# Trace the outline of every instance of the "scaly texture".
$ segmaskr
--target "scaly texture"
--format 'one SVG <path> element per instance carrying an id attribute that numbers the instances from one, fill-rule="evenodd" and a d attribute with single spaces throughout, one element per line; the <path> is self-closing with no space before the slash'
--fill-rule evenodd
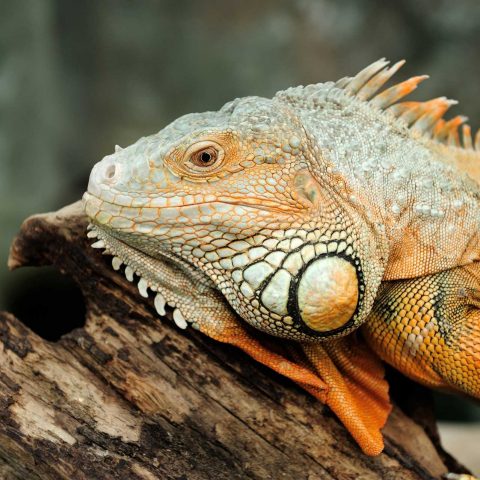
<path id="1" fill-rule="evenodd" d="M 480 173 L 476 151 L 480 142 L 464 126 L 462 141 L 458 130 L 466 118 L 459 116 L 447 121 L 442 117 L 454 102 L 443 97 L 425 102 L 401 102 L 427 76 L 418 76 L 380 91 L 404 62 L 391 66 L 382 58 L 352 78 L 280 91 L 271 99 L 248 97 L 234 100 L 215 112 L 185 115 L 157 133 L 102 159 L 92 170 L 84 207 L 92 222 L 88 235 L 96 240 L 93 246 L 113 255 L 112 268 L 119 269 L 125 264 L 125 275 L 132 281 L 136 273 L 141 296 L 156 291 L 155 306 L 162 315 L 167 303 L 175 308 L 173 318 L 182 329 L 190 323 L 212 338 L 238 346 L 259 361 L 290 378 L 331 407 L 367 454 L 376 455 L 383 449 L 381 430 L 391 409 L 380 357 L 420 382 L 480 397 L 480 373 L 478 291 Z M 274 342 L 261 341 L 255 334 L 255 328 L 278 338 Z M 367 348 L 357 331 L 359 326 L 371 349 Z"/>

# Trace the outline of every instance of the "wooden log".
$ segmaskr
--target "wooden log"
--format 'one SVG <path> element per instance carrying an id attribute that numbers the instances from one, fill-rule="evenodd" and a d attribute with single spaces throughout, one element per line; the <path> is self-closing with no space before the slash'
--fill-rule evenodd
<path id="1" fill-rule="evenodd" d="M 54 213 L 31 217 L 25 221 L 12 246 L 9 264 L 12 269 L 25 265 L 52 265 L 75 280 L 82 292 L 86 303 L 85 326 L 64 335 L 58 342 L 48 342 L 36 335 L 9 313 L 0 313 L 0 476 L 6 479 L 167 479 L 171 480 L 236 479 L 396 479 L 435 479 L 448 470 L 466 471 L 440 447 L 428 391 L 396 375 L 396 399 L 404 408 L 395 407 L 384 431 L 386 446 L 384 453 L 374 458 L 364 456 L 344 428 L 330 411 L 295 385 L 258 364 L 237 349 L 212 341 L 194 330 L 180 331 L 174 326 L 169 312 L 162 320 L 155 313 L 152 299 L 143 299 L 121 273 L 112 271 L 109 258 L 90 248 L 85 234 L 87 222 L 79 202 Z M 72 312 L 62 312 L 67 322 Z"/>

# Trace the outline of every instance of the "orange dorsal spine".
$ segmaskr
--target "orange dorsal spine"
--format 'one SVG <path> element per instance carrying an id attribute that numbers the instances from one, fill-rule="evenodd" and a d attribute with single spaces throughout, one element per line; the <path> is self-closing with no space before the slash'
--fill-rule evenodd
<path id="1" fill-rule="evenodd" d="M 415 90 L 420 83 L 429 77 L 426 75 L 416 76 L 381 91 L 382 88 L 404 64 L 404 59 L 389 67 L 388 61 L 383 58 L 368 66 L 353 77 L 346 77 L 336 82 L 336 86 L 343 89 L 350 94 L 389 114 L 396 120 L 407 126 L 411 132 L 428 141 L 430 148 L 438 151 L 444 162 L 453 164 L 461 170 L 467 173 L 480 184 L 480 129 L 473 139 L 470 126 L 466 125 L 467 117 L 459 115 L 447 120 L 443 117 L 450 107 L 459 103 L 453 100 L 442 97 L 422 102 L 414 101 L 400 101 Z"/>

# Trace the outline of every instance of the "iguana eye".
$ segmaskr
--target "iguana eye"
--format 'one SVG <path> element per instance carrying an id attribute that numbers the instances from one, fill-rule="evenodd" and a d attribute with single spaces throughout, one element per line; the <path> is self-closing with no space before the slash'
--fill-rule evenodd
<path id="1" fill-rule="evenodd" d="M 209 141 L 205 141 L 192 145 L 185 153 L 185 166 L 197 173 L 206 173 L 215 169 L 223 163 L 224 153 L 223 149 L 219 145 L 214 142 Z"/>
<path id="2" fill-rule="evenodd" d="M 209 147 L 193 154 L 191 158 L 194 164 L 201 167 L 206 167 L 210 166 L 216 162 L 217 156 L 217 151 L 213 147 Z"/>

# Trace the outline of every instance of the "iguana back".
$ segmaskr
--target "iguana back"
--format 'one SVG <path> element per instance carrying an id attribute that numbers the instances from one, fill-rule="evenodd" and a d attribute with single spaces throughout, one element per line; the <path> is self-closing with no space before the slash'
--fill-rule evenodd
<path id="1" fill-rule="evenodd" d="M 442 97 L 424 102 L 397 102 L 413 90 L 426 76 L 414 77 L 379 93 L 379 90 L 404 62 L 400 62 L 388 69 L 386 60 L 379 60 L 352 78 L 345 78 L 336 82 L 292 88 L 277 94 L 275 98 L 292 106 L 300 115 L 304 126 L 315 139 L 317 153 L 312 171 L 321 178 L 322 183 L 337 191 L 343 200 L 379 227 L 378 235 L 389 239 L 388 260 L 383 278 L 387 280 L 415 277 L 437 272 L 478 260 L 480 255 L 479 229 L 480 219 L 480 154 L 474 148 L 469 127 L 464 124 L 462 136 L 458 130 L 467 118 L 460 115 L 446 122 L 442 116 L 456 102 Z M 480 134 L 475 142 L 480 148 Z"/>

